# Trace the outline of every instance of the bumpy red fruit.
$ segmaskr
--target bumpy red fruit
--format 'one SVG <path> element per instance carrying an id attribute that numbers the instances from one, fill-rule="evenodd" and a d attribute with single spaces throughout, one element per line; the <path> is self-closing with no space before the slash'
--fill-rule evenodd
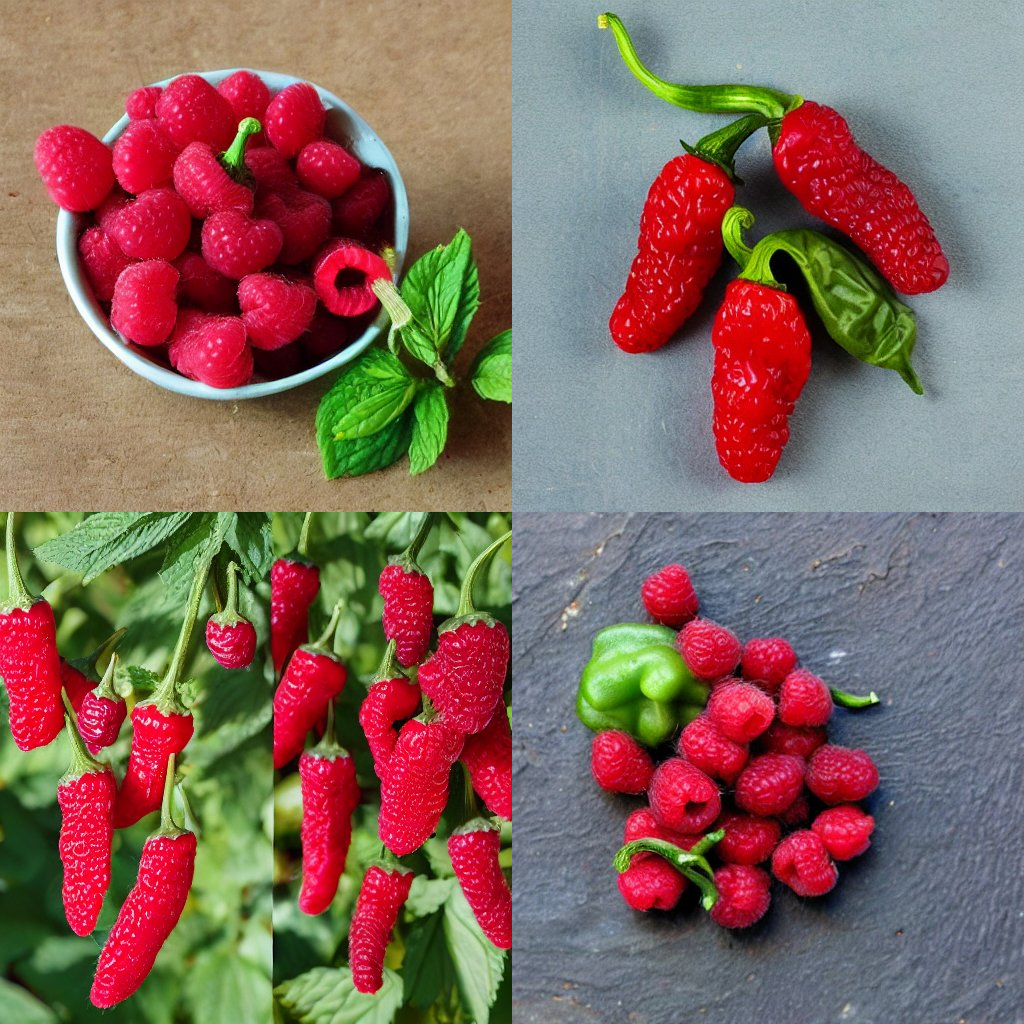
<path id="1" fill-rule="evenodd" d="M 654 768 L 649 753 L 629 734 L 615 729 L 597 733 L 593 739 L 591 755 L 591 768 L 594 779 L 602 789 L 611 792 L 634 794 L 644 792 L 650 783 Z"/>
<path id="2" fill-rule="evenodd" d="M 777 720 L 761 739 L 761 746 L 765 752 L 793 755 L 806 760 L 821 746 L 828 740 L 825 728 L 791 726 Z"/>
<path id="3" fill-rule="evenodd" d="M 270 92 L 265 82 L 257 75 L 247 70 L 239 70 L 217 85 L 217 90 L 230 104 L 236 124 L 249 116 L 262 122 L 270 98 Z M 263 141 L 263 132 L 254 134 L 250 139 L 249 145 L 260 145 Z"/>
<path id="4" fill-rule="evenodd" d="M 810 827 L 822 840 L 831 857 L 838 861 L 849 860 L 864 853 L 870 847 L 870 838 L 875 826 L 874 818 L 853 804 L 845 804 L 824 810 L 815 819 Z"/>
<path id="5" fill-rule="evenodd" d="M 96 298 L 103 302 L 110 302 L 113 297 L 116 282 L 121 272 L 135 261 L 123 253 L 117 243 L 98 226 L 91 226 L 80 235 L 77 244 L 79 255 Z"/>
<path id="6" fill-rule="evenodd" d="M 327 310 L 337 316 L 352 317 L 361 315 L 376 307 L 379 302 L 371 287 L 375 280 L 391 280 L 391 271 L 379 256 L 352 239 L 332 239 L 318 253 L 313 263 L 313 282 L 317 293 Z"/>
<path id="7" fill-rule="evenodd" d="M 173 179 L 175 188 L 185 201 L 194 217 L 204 218 L 213 213 L 225 210 L 235 210 L 247 215 L 252 213 L 254 202 L 253 191 L 230 176 L 211 147 L 205 143 L 195 142 L 185 147 L 173 162 Z"/>
<path id="8" fill-rule="evenodd" d="M 269 146 L 264 148 L 248 149 L 244 155 L 245 165 L 253 177 L 259 193 L 284 193 L 298 188 L 298 180 L 287 158 L 275 149 Z"/>
<path id="9" fill-rule="evenodd" d="M 192 222 L 187 205 L 173 189 L 162 187 L 147 190 L 133 200 L 117 195 L 111 196 L 96 213 L 99 225 L 110 235 L 127 256 L 141 260 L 162 259 L 170 262 L 184 251 L 190 239 Z"/>
<path id="10" fill-rule="evenodd" d="M 640 911 L 661 910 L 671 910 L 677 905 L 687 885 L 685 877 L 663 858 L 654 854 L 641 853 L 633 856 L 627 871 L 618 874 L 617 882 L 620 893 L 625 901 L 632 909 Z"/>
<path id="11" fill-rule="evenodd" d="M 321 139 L 307 144 L 299 154 L 296 163 L 296 173 L 303 186 L 313 192 L 328 199 L 339 197 L 360 179 L 361 163 L 342 146 L 329 140 Z"/>
<path id="12" fill-rule="evenodd" d="M 706 680 L 716 680 L 731 673 L 739 663 L 741 651 L 740 642 L 731 631 L 707 619 L 698 618 L 688 623 L 679 635 L 677 643 L 686 664 L 697 677 Z"/>
<path id="13" fill-rule="evenodd" d="M 34 151 L 35 164 L 51 199 L 64 209 L 74 212 L 83 212 L 95 209 L 104 201 L 114 184 L 111 152 L 105 144 L 84 129 L 62 124 L 44 131 L 37 140 Z"/>
<path id="14" fill-rule="evenodd" d="M 156 104 L 163 90 L 158 86 L 149 86 L 136 89 L 127 96 L 125 103 L 125 110 L 131 121 L 156 118 Z"/>
<path id="15" fill-rule="evenodd" d="M 86 696 L 91 692 L 95 685 L 94 681 L 89 679 L 82 671 L 62 658 L 60 662 L 61 683 L 77 716 Z"/>
<path id="16" fill-rule="evenodd" d="M 223 667 L 230 669 L 244 668 L 252 663 L 258 638 L 252 622 L 242 618 L 232 623 L 218 623 L 215 616 L 209 619 L 206 626 L 206 640 L 207 646 L 216 661 Z"/>
<path id="17" fill-rule="evenodd" d="M 675 831 L 690 834 L 702 833 L 714 822 L 721 810 L 720 790 L 709 777 L 682 758 L 670 758 L 658 766 L 651 781 L 648 793 L 651 808 L 659 824 Z"/>
<path id="18" fill-rule="evenodd" d="M 378 588 L 384 600 L 382 620 L 386 640 L 395 640 L 397 661 L 404 667 L 420 664 L 427 654 L 433 626 L 433 587 L 428 577 L 423 572 L 411 571 L 399 564 L 386 565 L 380 576 Z"/>
<path id="19" fill-rule="evenodd" d="M 136 195 L 153 188 L 169 185 L 172 179 L 173 166 L 181 148 L 161 131 L 155 119 L 131 121 L 113 145 L 112 166 L 118 183 L 126 192 Z"/>
<path id="20" fill-rule="evenodd" d="M 765 754 L 751 760 L 737 780 L 735 788 L 735 802 L 741 809 L 753 814 L 765 817 L 775 816 L 785 811 L 801 794 L 805 769 L 804 762 L 799 758 L 781 754 Z"/>
<path id="21" fill-rule="evenodd" d="M 778 694 L 778 709 L 779 719 L 787 725 L 798 726 L 824 726 L 831 717 L 833 706 L 830 690 L 821 679 L 806 669 L 792 671 L 784 680 Z"/>
<path id="22" fill-rule="evenodd" d="M 707 715 L 726 738 L 738 743 L 748 743 L 764 733 L 771 726 L 775 713 L 774 701 L 765 692 L 752 684 L 735 681 L 716 687 L 710 695 L 707 706 Z"/>
<path id="23" fill-rule="evenodd" d="M 268 103 L 263 120 L 265 131 L 272 145 L 286 157 L 293 158 L 299 154 L 303 147 L 317 139 L 323 134 L 326 118 L 326 112 L 315 88 L 308 83 L 300 82 L 287 86 Z"/>
<path id="24" fill-rule="evenodd" d="M 735 929 L 750 927 L 763 917 L 770 905 L 770 875 L 758 867 L 740 864 L 727 864 L 714 872 L 714 880 L 719 898 L 710 911 L 710 918 L 721 927 Z"/>
<path id="25" fill-rule="evenodd" d="M 475 819 L 452 834 L 448 841 L 448 849 L 454 871 L 464 895 L 481 929 L 489 940 L 499 949 L 510 949 L 512 936 L 512 906 L 510 889 L 499 864 L 500 836 L 498 829 L 479 819 Z"/>
<path id="26" fill-rule="evenodd" d="M 781 826 L 773 819 L 738 813 L 729 812 L 722 814 L 714 828 L 725 830 L 725 835 L 715 846 L 715 853 L 726 863 L 742 865 L 753 865 L 761 863 L 769 859 L 781 836 Z"/>
<path id="27" fill-rule="evenodd" d="M 512 737 L 507 709 L 503 701 L 498 707 L 488 726 L 481 732 L 467 738 L 460 759 L 469 771 L 473 789 L 491 812 L 504 819 L 511 819 L 512 809 Z"/>
<path id="28" fill-rule="evenodd" d="M 117 739 L 127 713 L 126 701 L 113 689 L 113 674 L 116 664 L 116 655 L 111 661 L 107 671 L 99 684 L 85 695 L 77 712 L 77 722 L 79 734 L 91 753 L 95 755 L 100 750 L 113 744 Z"/>
<path id="29" fill-rule="evenodd" d="M 320 590 L 320 576 L 318 567 L 309 563 L 288 558 L 278 558 L 271 568 L 271 650 L 275 671 L 279 672 L 293 652 L 308 640 L 308 619 L 309 609 Z"/>
<path id="30" fill-rule="evenodd" d="M 110 315 L 111 325 L 128 340 L 147 347 L 164 344 L 174 330 L 178 315 L 177 296 L 179 273 L 169 262 L 161 259 L 150 259 L 128 265 L 120 274 L 115 285 Z"/>
<path id="31" fill-rule="evenodd" d="M 367 241 L 371 240 L 375 228 L 384 215 L 392 200 L 391 186 L 384 172 L 377 170 L 370 170 L 344 193 L 332 203 L 332 218 L 333 230 L 336 235 Z"/>
<path id="32" fill-rule="evenodd" d="M 294 188 L 277 192 L 261 193 L 256 206 L 256 214 L 277 224 L 282 233 L 283 243 L 278 259 L 280 263 L 291 266 L 304 262 L 314 255 L 326 241 L 330 232 L 331 218 L 330 205 L 326 199 L 302 189 Z"/>
<path id="33" fill-rule="evenodd" d="M 299 282 L 294 282 L 272 274 L 262 273 L 247 276 L 240 281 L 238 288 L 238 299 L 247 335 L 253 347 L 265 350 L 276 350 L 296 340 L 310 326 L 317 307 L 317 297 L 313 289 Z"/>
<path id="34" fill-rule="evenodd" d="M 377 776 L 383 780 L 398 737 L 395 724 L 414 715 L 419 708 L 421 693 L 418 685 L 401 676 L 394 678 L 378 680 L 372 684 L 360 707 L 359 720 L 372 755 Z"/>
<path id="35" fill-rule="evenodd" d="M 836 745 L 826 744 L 815 751 L 808 762 L 806 782 L 812 793 L 824 802 L 831 805 L 853 802 L 864 799 L 877 787 L 879 780 L 878 770 L 870 756 L 863 750 L 846 748 Z"/>
<path id="36" fill-rule="evenodd" d="M 291 657 L 274 695 L 273 748 L 274 768 L 280 768 L 301 752 L 307 735 L 325 714 L 329 703 L 341 693 L 347 678 L 347 669 L 333 653 L 314 645 L 305 645 L 298 648 Z"/>
<path id="37" fill-rule="evenodd" d="M 239 311 L 236 297 L 237 283 L 211 268 L 199 253 L 187 251 L 172 262 L 179 273 L 178 300 L 180 305 L 189 305 L 207 313 L 235 314 Z"/>
<path id="38" fill-rule="evenodd" d="M 647 577 L 642 584 L 641 593 L 642 602 L 646 611 L 655 621 L 673 628 L 680 628 L 697 615 L 699 603 L 686 569 L 682 565 L 672 564 Z"/>
<path id="39" fill-rule="evenodd" d="M 367 870 L 358 896 L 349 931 L 349 963 L 356 991 L 369 994 L 377 992 L 383 983 L 383 966 L 386 949 L 399 913 L 408 897 L 414 875 L 402 869 L 390 871 L 373 865 Z"/>
<path id="40" fill-rule="evenodd" d="M 783 638 L 753 638 L 744 645 L 741 660 L 741 671 L 744 678 L 760 685 L 770 694 L 775 694 L 786 675 L 796 667 L 797 656 L 791 645 Z"/>
<path id="41" fill-rule="evenodd" d="M 241 318 L 208 314 L 193 310 L 182 310 L 168 349 L 171 365 L 183 375 L 215 388 L 228 388 L 242 386 L 250 380 L 253 372 L 253 357 Z"/>
<path id="42" fill-rule="evenodd" d="M 274 263 L 281 251 L 283 240 L 281 229 L 274 221 L 266 219 L 251 219 L 238 210 L 225 210 L 213 214 L 205 220 L 202 230 L 202 254 L 207 263 L 216 271 L 235 280 L 260 271 Z"/>
<path id="43" fill-rule="evenodd" d="M 838 878 L 838 872 L 821 837 L 811 830 L 802 830 L 792 833 L 780 842 L 772 856 L 772 873 L 798 895 L 806 897 L 823 896 L 833 888 Z"/>
<path id="44" fill-rule="evenodd" d="M 731 785 L 747 763 L 748 751 L 747 745 L 725 738 L 707 714 L 702 714 L 685 726 L 681 734 L 678 746 L 679 753 L 698 769 Z"/>
<path id="45" fill-rule="evenodd" d="M 643 807 L 634 811 L 627 817 L 624 829 L 624 844 L 643 838 L 660 839 L 686 849 L 690 849 L 702 836 L 681 833 L 661 825 L 649 807 Z M 648 854 L 633 854 L 634 859 L 640 856 L 648 856 Z"/>
<path id="46" fill-rule="evenodd" d="M 166 86 L 156 102 L 155 111 L 160 128 L 182 148 L 193 142 L 203 142 L 218 151 L 226 150 L 234 136 L 237 122 L 230 104 L 214 87 L 197 75 L 189 74 L 179 77 Z"/>
<path id="47" fill-rule="evenodd" d="M 361 320 L 342 320 L 322 311 L 317 312 L 308 330 L 299 340 L 302 349 L 313 363 L 318 363 L 335 354 L 352 341 L 362 331 Z"/>
<path id="48" fill-rule="evenodd" d="M 156 834 L 147 840 L 142 850 L 136 884 L 124 902 L 100 955 L 90 995 L 93 1005 L 102 1008 L 112 1007 L 131 996 L 146 979 L 163 944 L 177 923 L 184 908 L 193 877 L 196 851 L 196 836 L 189 831 L 172 836 Z"/>
<path id="49" fill-rule="evenodd" d="M 785 829 L 799 828 L 807 825 L 811 819 L 811 812 L 810 803 L 806 792 L 802 792 L 792 804 L 778 815 L 777 819 Z"/>

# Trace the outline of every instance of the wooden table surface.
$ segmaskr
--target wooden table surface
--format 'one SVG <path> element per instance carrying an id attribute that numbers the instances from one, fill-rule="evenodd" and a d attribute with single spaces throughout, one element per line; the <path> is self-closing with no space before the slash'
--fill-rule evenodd
<path id="1" fill-rule="evenodd" d="M 314 410 L 333 376 L 292 392 L 257 401 L 219 403 L 172 395 L 139 378 L 104 349 L 79 317 L 62 283 L 53 239 L 56 214 L 35 172 L 31 155 L 36 135 L 53 124 L 73 123 L 101 135 L 119 118 L 125 95 L 137 86 L 188 71 L 244 66 L 301 75 L 340 95 L 364 116 L 394 154 L 408 187 L 411 215 L 410 258 L 449 239 L 460 225 L 474 237 L 484 301 L 458 365 L 465 370 L 483 341 L 511 324 L 511 133 L 507 129 L 511 20 L 503 4 L 474 4 L 468 0 L 343 2 L 223 2 L 84 4 L 65 0 L 40 6 L 8 4 L 0 30 L 0 61 L 6 81 L 0 140 L 3 216 L 0 229 L 0 489 L 9 507 L 342 508 L 498 508 L 510 501 L 510 406 L 480 400 L 467 384 L 453 402 L 449 445 L 435 468 L 411 478 L 404 460 L 387 471 L 352 480 L 324 481 L 314 434 Z"/>

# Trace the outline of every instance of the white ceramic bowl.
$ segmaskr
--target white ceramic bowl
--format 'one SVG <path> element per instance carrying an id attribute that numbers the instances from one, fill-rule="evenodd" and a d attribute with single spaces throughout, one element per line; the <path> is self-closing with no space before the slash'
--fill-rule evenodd
<path id="1" fill-rule="evenodd" d="M 59 265 L 68 291 L 77 309 L 93 333 L 120 361 L 144 378 L 169 391 L 204 399 L 231 400 L 263 397 L 298 387 L 335 370 L 364 351 L 388 324 L 384 311 L 361 335 L 342 350 L 321 363 L 290 376 L 228 389 L 218 389 L 190 379 L 155 363 L 131 348 L 111 326 L 103 309 L 94 296 L 79 258 L 77 241 L 83 222 L 82 216 L 61 210 L 57 216 L 56 243 Z M 312 83 L 328 111 L 325 133 L 346 143 L 363 164 L 385 171 L 390 183 L 394 205 L 394 247 L 396 255 L 396 278 L 401 270 L 407 251 L 409 214 L 407 193 L 394 158 L 369 125 L 337 96 Z M 283 74 L 250 69 L 260 76 L 275 94 L 289 85 L 304 80 Z M 239 68 L 197 73 L 215 86 Z M 125 115 L 105 135 L 103 141 L 109 145 L 121 134 L 130 121 Z M 173 79 L 166 79 L 153 85 L 165 86 Z"/>

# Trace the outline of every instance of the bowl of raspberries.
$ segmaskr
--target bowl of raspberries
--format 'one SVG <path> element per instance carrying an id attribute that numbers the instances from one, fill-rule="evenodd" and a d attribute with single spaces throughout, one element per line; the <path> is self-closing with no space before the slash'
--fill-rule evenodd
<path id="1" fill-rule="evenodd" d="M 61 207 L 57 220 L 57 255 L 72 302 L 95 335 L 115 356 L 141 376 L 172 392 L 209 399 L 257 398 L 298 387 L 339 367 L 369 346 L 388 322 L 373 285 L 397 279 L 407 250 L 409 202 L 394 158 L 367 123 L 338 97 L 312 83 L 274 72 L 229 69 L 180 76 L 134 90 L 125 101 L 126 114 L 100 140 L 83 129 L 64 125 L 45 130 L 36 142 L 35 162 L 51 198 Z"/>

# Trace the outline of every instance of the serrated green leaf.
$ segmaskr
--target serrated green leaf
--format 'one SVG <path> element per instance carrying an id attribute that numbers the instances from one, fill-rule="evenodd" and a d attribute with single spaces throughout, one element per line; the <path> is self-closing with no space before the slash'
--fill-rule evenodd
<path id="1" fill-rule="evenodd" d="M 403 986 L 399 975 L 393 970 L 385 969 L 382 988 L 373 995 L 356 992 L 349 967 L 331 968 L 319 967 L 281 984 L 274 989 L 274 994 L 281 1005 L 303 1024 L 391 1024 L 403 1000 Z"/>
<path id="2" fill-rule="evenodd" d="M 443 913 L 435 912 L 408 928 L 405 933 L 405 952 L 402 964 L 402 974 L 405 1002 L 421 1009 L 427 1009 L 435 1003 L 452 968 L 443 937 Z"/>
<path id="3" fill-rule="evenodd" d="M 512 340 L 510 328 L 500 333 L 487 342 L 474 362 L 471 375 L 472 385 L 479 395 L 485 399 L 511 403 Z"/>
<path id="4" fill-rule="evenodd" d="M 478 268 L 475 259 L 471 259 L 464 279 L 462 293 L 445 352 L 445 356 L 448 366 L 452 365 L 466 338 L 469 327 L 480 305 L 480 292 Z"/>
<path id="5" fill-rule="evenodd" d="M 199 566 L 205 560 L 212 560 L 221 549 L 227 536 L 234 528 L 236 517 L 234 513 L 205 513 L 195 519 L 188 527 L 175 536 L 167 552 L 159 574 L 170 594 L 176 597 L 182 595 L 189 590 Z"/>
<path id="6" fill-rule="evenodd" d="M 446 443 L 449 417 L 449 411 L 444 387 L 437 383 L 430 383 L 422 390 L 413 407 L 413 425 L 409 451 L 409 468 L 412 475 L 422 473 L 436 462 Z"/>
<path id="7" fill-rule="evenodd" d="M 125 697 L 133 690 L 138 700 L 148 695 L 158 686 L 160 678 L 157 673 L 140 666 L 119 664 L 115 670 L 115 689 Z"/>
<path id="8" fill-rule="evenodd" d="M 417 393 L 417 383 L 410 379 L 404 382 L 391 382 L 378 385 L 350 405 L 347 410 L 334 425 L 334 439 L 339 440 L 351 440 L 372 435 L 402 414 Z"/>
<path id="9" fill-rule="evenodd" d="M 316 419 L 317 442 L 320 449 L 325 477 L 329 479 L 345 476 L 357 476 L 383 469 L 393 464 L 407 451 L 411 435 L 411 415 L 406 412 L 373 435 L 348 441 L 336 441 L 333 435 L 333 421 L 329 420 L 330 413 L 324 414 L 324 407 L 322 403 Z"/>
<path id="10" fill-rule="evenodd" d="M 459 886 L 454 888 L 445 904 L 444 919 L 444 931 L 468 1017 L 477 1024 L 487 1024 L 490 1008 L 494 1002 L 507 962 L 506 954 L 494 946 L 483 933 Z"/>
<path id="11" fill-rule="evenodd" d="M 412 884 L 409 897 L 405 905 L 405 910 L 414 917 L 425 917 L 440 909 L 449 896 L 455 883 L 454 878 L 430 878 L 417 874 Z"/>
<path id="12" fill-rule="evenodd" d="M 252 1022 L 269 1021 L 271 985 L 268 975 L 257 966 L 238 956 L 232 946 L 224 945 L 200 952 L 189 970 L 189 983 L 184 988 L 188 1003 L 192 1006 L 194 1019 L 215 1022 L 240 1021 Z"/>
<path id="13" fill-rule="evenodd" d="M 266 513 L 242 512 L 236 515 L 234 523 L 228 531 L 225 539 L 241 569 L 245 582 L 252 584 L 266 577 L 274 559 L 270 516 Z"/>

